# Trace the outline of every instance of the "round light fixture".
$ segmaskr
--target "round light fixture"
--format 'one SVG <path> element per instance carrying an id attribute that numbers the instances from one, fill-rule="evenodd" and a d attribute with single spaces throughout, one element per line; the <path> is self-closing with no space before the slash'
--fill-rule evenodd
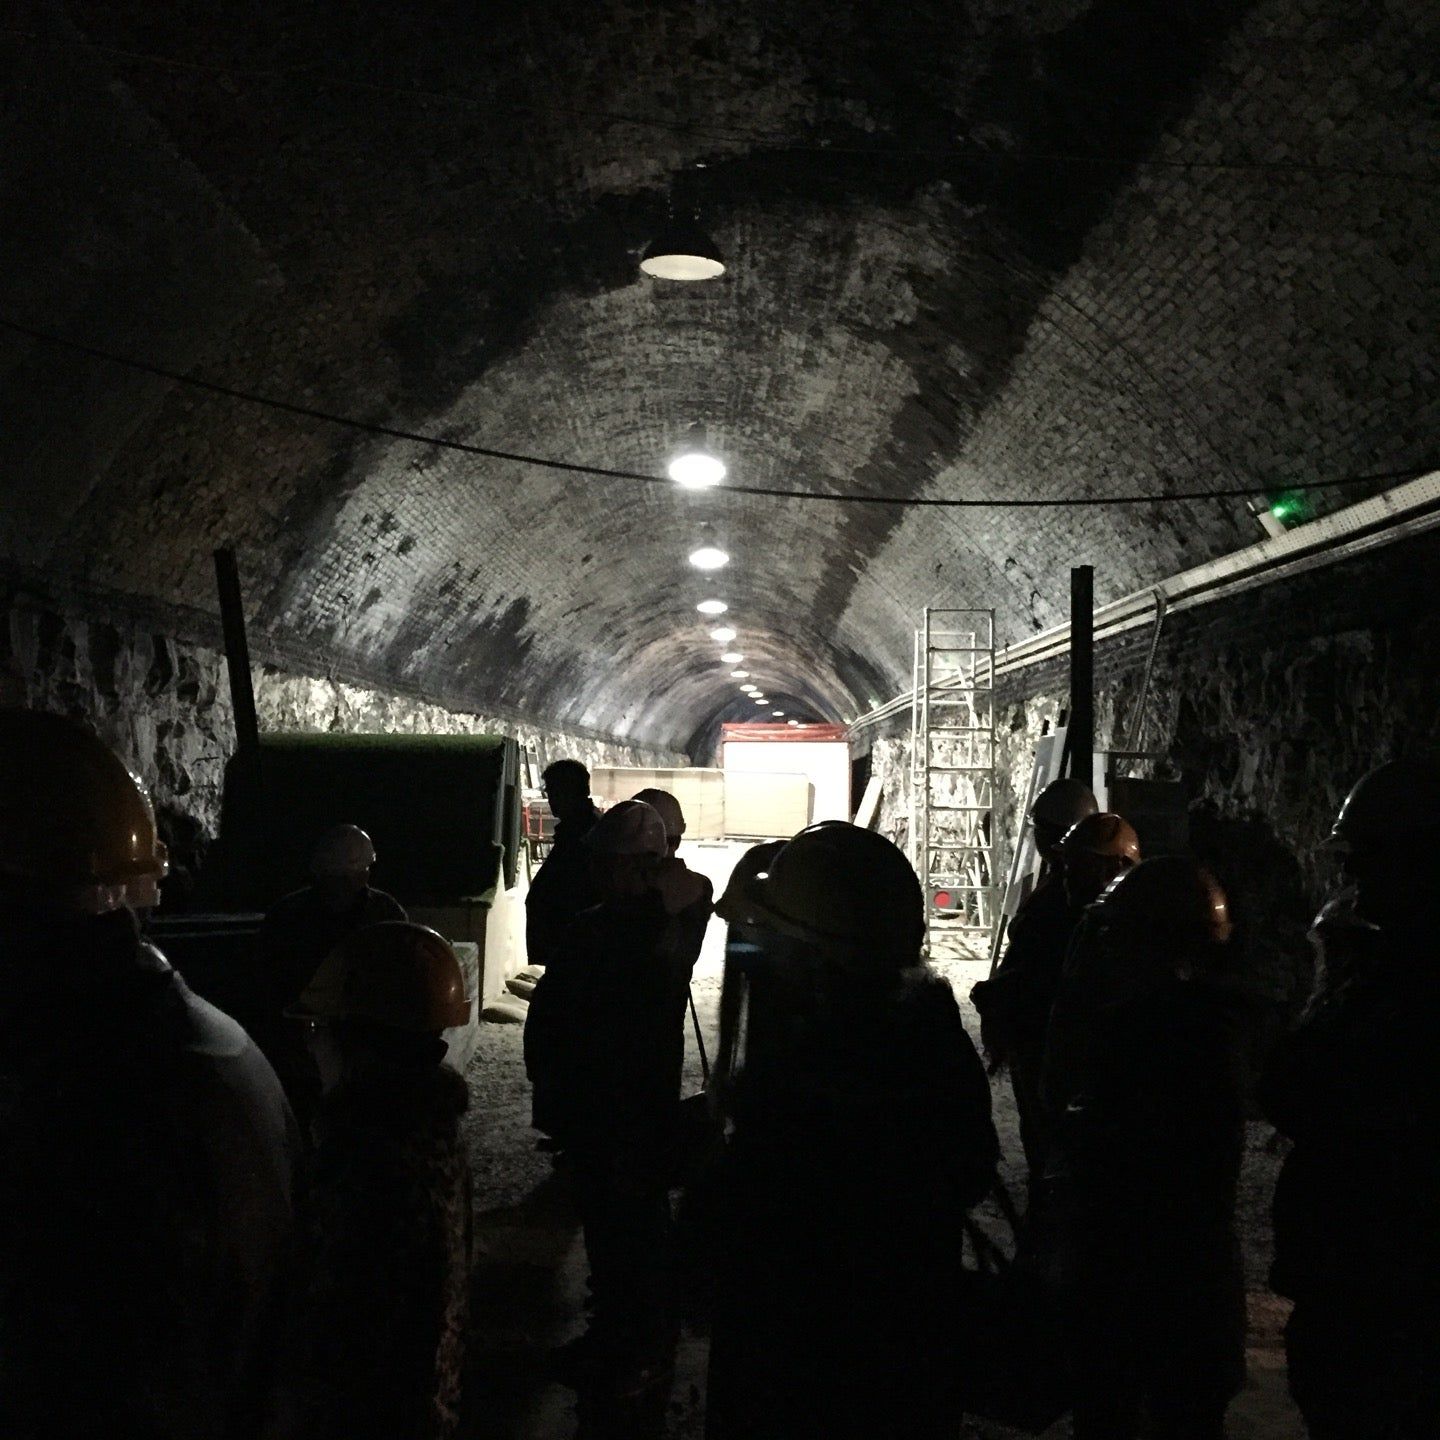
<path id="1" fill-rule="evenodd" d="M 753 696 L 752 698 L 754 703 L 758 705 L 765 705 L 769 703 L 765 697 L 761 696 Z"/>
<path id="2" fill-rule="evenodd" d="M 701 614 L 709 616 L 717 616 L 726 612 L 729 608 L 727 602 L 717 599 L 707 599 L 698 603 L 696 608 Z"/>
<path id="3" fill-rule="evenodd" d="M 721 663 L 738 664 L 742 662 L 744 658 L 742 654 L 735 652 L 727 652 L 721 654 L 720 659 Z"/>
<path id="4" fill-rule="evenodd" d="M 728 644 L 736 638 L 736 631 L 728 627 L 720 627 L 710 631 L 710 638 L 718 644 Z"/>
<path id="5" fill-rule="evenodd" d="M 671 219 L 646 249 L 639 264 L 642 272 L 654 278 L 685 282 L 703 281 L 717 278 L 725 272 L 725 264 L 716 243 L 694 221 L 678 217 Z"/>
<path id="6" fill-rule="evenodd" d="M 731 672 L 731 678 L 739 680 L 750 679 L 750 672 L 738 669 Z"/>
<path id="7" fill-rule="evenodd" d="M 781 710 L 776 709 L 771 712 L 774 717 L 783 718 L 785 713 Z"/>
<path id="8" fill-rule="evenodd" d="M 802 723 L 797 719 L 792 719 L 794 718 L 788 720 L 788 725 L 798 727 Z"/>
<path id="9" fill-rule="evenodd" d="M 730 556 L 718 547 L 706 546 L 691 552 L 688 559 L 691 566 L 704 571 L 714 571 L 722 568 L 729 563 Z"/>
<path id="10" fill-rule="evenodd" d="M 688 450 L 676 456 L 668 465 L 669 477 L 683 488 L 694 489 L 710 488 L 719 485 L 724 479 L 727 472 L 724 462 L 714 455 L 702 450 Z"/>

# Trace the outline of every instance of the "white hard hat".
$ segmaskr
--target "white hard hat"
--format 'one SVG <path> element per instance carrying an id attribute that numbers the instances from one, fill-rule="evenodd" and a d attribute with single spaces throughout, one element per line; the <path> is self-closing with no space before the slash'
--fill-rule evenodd
<path id="1" fill-rule="evenodd" d="M 668 853 L 668 841 L 664 824 L 658 812 L 647 804 L 636 799 L 618 802 L 601 816 L 585 837 L 586 845 L 599 854 L 616 855 L 651 855 L 662 859 Z"/>
<path id="2" fill-rule="evenodd" d="M 1375 850 L 1404 844 L 1440 828 L 1440 764 L 1424 760 L 1394 760 L 1376 767 L 1356 782 L 1343 803 L 1327 841 L 1332 848 Z"/>
<path id="3" fill-rule="evenodd" d="M 667 835 L 673 839 L 684 834 L 686 827 L 683 811 L 677 798 L 670 792 L 655 788 L 646 788 L 636 793 L 633 799 L 648 805 L 658 813 L 664 825 Z"/>
<path id="4" fill-rule="evenodd" d="M 318 876 L 339 876 L 359 874 L 368 871 L 376 862 L 376 853 L 369 835 L 358 827 L 350 824 L 340 824 L 327 831 L 318 842 L 312 854 L 311 863 L 312 873 Z"/>

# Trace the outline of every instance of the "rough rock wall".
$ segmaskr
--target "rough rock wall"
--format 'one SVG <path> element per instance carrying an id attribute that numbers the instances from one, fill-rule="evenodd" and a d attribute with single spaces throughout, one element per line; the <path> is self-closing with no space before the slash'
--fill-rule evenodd
<path id="1" fill-rule="evenodd" d="M 1430 536 L 1170 618 L 1163 633 L 1146 719 L 1144 746 L 1167 757 L 1152 773 L 1184 781 L 1189 794 L 1192 849 L 1218 872 L 1230 894 L 1256 988 L 1278 1001 L 1291 1002 L 1309 981 L 1310 965 L 1304 933 L 1323 896 L 1338 880 L 1334 862 L 1318 849 L 1350 784 L 1373 765 L 1398 756 L 1440 753 L 1440 610 L 1432 579 L 1440 565 L 1440 537 Z M 999 872 L 1005 874 L 1037 740 L 1068 705 L 1066 661 L 1003 677 L 997 699 L 997 782 L 993 823 Z M 1097 649 L 1096 749 L 1122 746 L 1130 737 L 1149 634 L 1147 630 Z M 908 832 L 910 744 L 907 730 L 875 739 L 871 760 L 883 783 L 880 829 L 902 844 Z"/>
<path id="2" fill-rule="evenodd" d="M 164 833 L 180 863 L 195 864 L 218 827 L 224 764 L 234 749 L 234 717 L 223 653 L 204 644 L 180 640 L 128 619 L 89 619 L 19 597 L 0 610 L 0 705 L 22 704 L 69 714 L 89 721 L 139 773 L 151 789 Z M 255 667 L 256 700 L 262 731 L 497 733 L 515 736 L 551 759 L 566 755 L 594 764 L 684 765 L 684 756 L 567 732 L 537 722 L 455 710 L 415 697 L 266 665 Z"/>

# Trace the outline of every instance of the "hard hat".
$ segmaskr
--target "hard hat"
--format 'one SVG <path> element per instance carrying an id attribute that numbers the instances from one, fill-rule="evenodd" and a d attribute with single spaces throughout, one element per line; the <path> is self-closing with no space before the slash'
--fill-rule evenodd
<path id="1" fill-rule="evenodd" d="M 376 863 L 376 853 L 369 835 L 357 826 L 350 824 L 339 824 L 327 831 L 316 844 L 311 860 L 312 873 L 317 876 L 336 876 L 357 875 L 368 871 Z"/>
<path id="2" fill-rule="evenodd" d="M 655 788 L 646 788 L 636 793 L 633 799 L 648 805 L 658 813 L 663 823 L 668 837 L 673 840 L 685 834 L 686 827 L 683 811 L 677 798 L 670 792 Z"/>
<path id="3" fill-rule="evenodd" d="M 1062 854 L 1069 855 L 1085 854 L 1128 860 L 1132 865 L 1140 863 L 1142 856 L 1138 837 L 1132 826 L 1121 816 L 1108 812 L 1096 812 L 1082 818 L 1065 833 L 1058 846 Z"/>
<path id="4" fill-rule="evenodd" d="M 804 829 L 780 849 L 767 871 L 747 881 L 744 888 L 756 924 L 817 944 L 879 959 L 915 960 L 925 933 L 922 887 L 908 859 L 891 841 L 872 831 L 844 822 L 825 822 Z"/>
<path id="5" fill-rule="evenodd" d="M 1080 820 L 1098 812 L 1098 804 L 1092 791 L 1080 780 L 1065 776 L 1046 785 L 1037 797 L 1031 809 L 1031 822 L 1051 826 L 1062 831 L 1068 830 Z"/>
<path id="6" fill-rule="evenodd" d="M 1371 770 L 1354 785 L 1342 805 L 1327 842 L 1331 847 L 1344 850 L 1390 848 L 1440 829 L 1440 764 L 1423 760 L 1395 760 Z"/>
<path id="7" fill-rule="evenodd" d="M 100 914 L 126 907 L 147 907 L 159 903 L 158 882 L 169 872 L 166 848 L 158 839 L 153 809 L 142 783 L 102 741 L 82 727 L 56 714 L 14 709 L 0 711 L 0 874 L 81 913 Z"/>
<path id="8" fill-rule="evenodd" d="M 357 930 L 333 949 L 320 965 L 289 1015 L 323 1022 L 361 1021 L 398 1030 L 431 1033 L 468 1023 L 470 1011 L 461 966 L 451 945 L 433 929 L 406 921 L 388 921 Z"/>
<path id="9" fill-rule="evenodd" d="M 763 842 L 753 846 L 744 852 L 736 863 L 724 892 L 714 907 L 715 913 L 729 924 L 756 924 L 755 908 L 748 895 L 746 887 L 755 876 L 767 871 L 777 855 L 787 842 L 778 840 Z"/>
<path id="10" fill-rule="evenodd" d="M 663 858 L 668 852 L 668 841 L 664 824 L 656 810 L 642 801 L 626 800 L 618 803 L 602 814 L 584 838 L 586 845 L 599 854 L 616 855 L 649 855 Z"/>
<path id="11" fill-rule="evenodd" d="M 1226 894 L 1211 872 L 1196 860 L 1183 856 L 1164 856 L 1141 862 L 1112 881 L 1095 904 L 1096 917 L 1102 924 L 1153 940 L 1155 944 L 1226 943 L 1232 930 Z"/>

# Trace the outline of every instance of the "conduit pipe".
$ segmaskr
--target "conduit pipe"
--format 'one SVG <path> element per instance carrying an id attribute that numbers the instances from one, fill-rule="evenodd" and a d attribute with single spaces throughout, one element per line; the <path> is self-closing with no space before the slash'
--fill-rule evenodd
<path id="1" fill-rule="evenodd" d="M 1098 645 L 1154 620 L 1158 596 L 1163 595 L 1167 614 L 1194 608 L 1277 581 L 1313 571 L 1440 528 L 1440 471 L 1433 471 L 1377 495 L 1239 551 L 1191 569 L 1096 609 L 1092 636 Z M 1061 623 L 998 652 L 991 681 L 1065 655 L 1070 645 L 1070 625 Z M 913 687 L 850 722 L 851 735 L 906 711 L 914 701 Z"/>

